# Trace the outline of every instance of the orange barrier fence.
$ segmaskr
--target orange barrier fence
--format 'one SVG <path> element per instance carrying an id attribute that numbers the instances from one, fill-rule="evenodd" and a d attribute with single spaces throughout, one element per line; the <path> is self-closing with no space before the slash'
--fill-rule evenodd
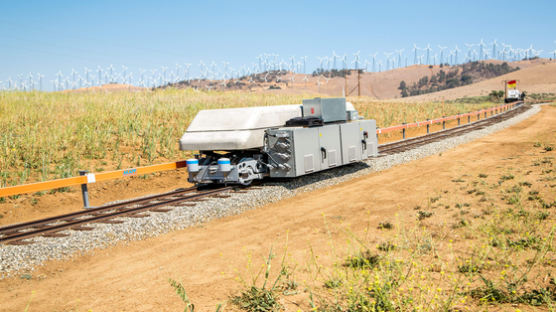
<path id="1" fill-rule="evenodd" d="M 34 183 L 3 188 L 0 188 L 0 197 L 47 190 L 64 187 L 80 185 L 120 178 L 125 177 L 152 173 L 156 172 L 165 171 L 186 167 L 186 161 L 178 161 L 176 162 L 126 169 L 100 173 L 91 173 L 81 176 Z"/>
<path id="2" fill-rule="evenodd" d="M 417 127 L 444 122 L 447 121 L 469 116 L 476 116 L 482 114 L 496 111 L 499 112 L 505 111 L 511 108 L 516 105 L 522 102 L 515 102 L 511 103 L 486 109 L 484 109 L 472 112 L 444 117 L 431 120 L 417 122 L 388 127 L 386 128 L 378 128 L 376 132 L 378 134 L 386 133 L 394 131 L 399 130 L 407 129 Z"/>
<path id="3" fill-rule="evenodd" d="M 90 173 L 80 176 L 49 181 L 40 182 L 29 184 L 0 188 L 0 197 L 22 194 L 78 185 L 82 185 L 84 194 L 85 207 L 88 207 L 88 199 L 85 201 L 86 191 L 86 185 L 91 183 L 131 176 L 171 170 L 186 167 L 186 161 L 183 160 L 175 162 L 113 171 L 102 173 Z M 516 102 L 487 109 L 430 120 L 378 129 L 377 134 L 385 133 L 394 131 L 423 126 L 429 124 L 433 124 L 468 116 L 473 116 L 494 111 L 501 112 L 521 103 Z"/>

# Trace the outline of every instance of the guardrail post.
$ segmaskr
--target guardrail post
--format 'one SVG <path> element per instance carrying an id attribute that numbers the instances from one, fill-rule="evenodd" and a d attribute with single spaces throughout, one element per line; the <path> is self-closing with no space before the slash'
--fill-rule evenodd
<path id="1" fill-rule="evenodd" d="M 88 187 L 86 182 L 85 184 L 81 184 L 82 197 L 83 199 L 84 208 L 87 209 L 91 208 L 89 204 Z M 80 170 L 79 173 L 80 176 L 83 176 L 87 174 L 89 172 L 86 170 Z"/>
<path id="2" fill-rule="evenodd" d="M 442 123 L 442 129 L 445 130 L 446 122 L 447 121 L 443 120 Z M 447 117 L 445 116 L 443 116 L 443 118 Z"/>
<path id="3" fill-rule="evenodd" d="M 477 116 L 477 120 L 480 120 L 480 113 L 478 113 Z"/>
<path id="4" fill-rule="evenodd" d="M 458 126 L 462 125 L 461 124 L 460 112 L 459 114 L 458 112 L 458 119 L 457 117 Z"/>
<path id="5" fill-rule="evenodd" d="M 487 118 L 488 117 L 487 112 L 486 110 L 484 113 L 484 118 Z"/>
<path id="6" fill-rule="evenodd" d="M 467 116 L 467 123 L 470 123 L 471 121 L 470 112 Z"/>
<path id="7" fill-rule="evenodd" d="M 431 133 L 430 132 L 430 123 L 427 123 L 426 127 L 427 129 L 427 134 Z M 428 122 L 430 119 L 427 119 Z"/>
<path id="8" fill-rule="evenodd" d="M 402 138 L 405 139 L 406 137 L 406 130 L 405 126 L 402 130 Z M 407 123 L 404 123 L 406 122 L 402 123 L 404 125 Z"/>

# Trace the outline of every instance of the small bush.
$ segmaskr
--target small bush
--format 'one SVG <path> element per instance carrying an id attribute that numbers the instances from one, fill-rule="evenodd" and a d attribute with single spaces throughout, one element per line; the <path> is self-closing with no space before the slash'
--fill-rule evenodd
<path id="1" fill-rule="evenodd" d="M 432 212 L 420 211 L 419 212 L 417 217 L 419 221 L 423 220 L 423 219 L 431 217 L 433 214 Z"/>
<path id="2" fill-rule="evenodd" d="M 380 244 L 377 247 L 378 250 L 386 252 L 395 250 L 396 246 L 393 244 L 389 242 L 384 242 Z"/>
<path id="3" fill-rule="evenodd" d="M 368 250 L 364 250 L 366 251 L 361 252 L 354 256 L 349 256 L 344 263 L 343 266 L 347 267 L 356 268 L 373 268 L 379 264 L 380 258 L 378 255 L 373 254 Z"/>
<path id="4" fill-rule="evenodd" d="M 378 229 L 388 229 L 388 230 L 393 228 L 393 225 L 389 222 L 380 222 L 378 226 Z"/>
<path id="5" fill-rule="evenodd" d="M 238 296 L 231 297 L 231 303 L 235 305 L 241 309 L 245 311 L 252 312 L 274 312 L 281 311 L 282 305 L 278 301 L 278 299 L 273 291 L 266 289 L 253 286 L 247 290 L 243 292 Z"/>

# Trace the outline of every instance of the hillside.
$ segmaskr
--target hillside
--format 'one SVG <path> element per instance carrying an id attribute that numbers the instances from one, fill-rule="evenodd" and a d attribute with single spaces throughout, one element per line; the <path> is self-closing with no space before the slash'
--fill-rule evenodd
<path id="1" fill-rule="evenodd" d="M 323 75 L 300 74 L 283 71 L 273 71 L 266 73 L 262 73 L 231 80 L 208 80 L 198 79 L 187 82 L 181 82 L 167 86 L 182 88 L 189 87 L 216 90 L 240 90 L 278 94 L 291 94 L 295 95 L 306 94 L 320 94 L 324 96 L 343 96 L 346 83 L 346 79 L 339 77 L 328 78 Z M 442 71 L 450 72 L 462 66 L 444 66 L 412 65 L 407 67 L 379 72 L 361 72 L 360 81 L 361 95 L 379 99 L 391 99 L 402 98 L 399 87 L 402 80 L 409 86 L 418 83 L 420 79 L 437 75 Z M 537 66 L 550 61 L 545 59 L 536 59 L 508 63 L 508 67 L 524 69 Z M 347 92 L 350 97 L 358 95 L 357 84 L 357 71 L 353 70 L 347 76 Z M 477 72 L 473 74 L 473 82 L 492 77 L 488 73 L 484 76 Z M 504 62 L 496 60 L 487 60 L 479 63 L 499 65 Z"/>
<path id="2" fill-rule="evenodd" d="M 533 93 L 556 93 L 556 62 L 547 61 L 534 66 L 529 66 L 523 69 L 497 77 L 469 85 L 427 94 L 409 97 L 402 99 L 402 101 L 418 102 L 427 101 L 450 100 L 464 97 L 488 95 L 492 90 L 504 90 L 503 81 L 516 79 L 518 82 L 518 88 L 525 91 L 530 94 Z"/>

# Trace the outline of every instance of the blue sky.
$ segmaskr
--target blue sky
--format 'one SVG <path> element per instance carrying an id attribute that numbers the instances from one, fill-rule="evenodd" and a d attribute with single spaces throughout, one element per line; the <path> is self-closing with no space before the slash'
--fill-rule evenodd
<path id="1" fill-rule="evenodd" d="M 40 72 L 50 79 L 60 70 L 68 75 L 72 68 L 81 71 L 85 68 L 107 67 L 112 64 L 119 69 L 123 64 L 133 71 L 187 63 L 193 64 L 192 70 L 202 59 L 205 63 L 228 61 L 231 67 L 238 68 L 244 64 L 256 63 L 258 55 L 262 53 L 277 53 L 282 58 L 309 56 L 309 67 L 315 65 L 317 56 L 331 55 L 332 51 L 351 56 L 359 50 L 363 59 L 376 52 L 383 57 L 383 52 L 404 48 L 407 54 L 415 43 L 422 48 L 429 42 L 434 49 L 438 45 L 463 47 L 464 43 L 496 40 L 525 49 L 532 43 L 535 48 L 544 50 L 543 56 L 556 49 L 556 1 L 309 1 L 50 1 L 0 1 L 0 80 L 31 72 Z"/>

